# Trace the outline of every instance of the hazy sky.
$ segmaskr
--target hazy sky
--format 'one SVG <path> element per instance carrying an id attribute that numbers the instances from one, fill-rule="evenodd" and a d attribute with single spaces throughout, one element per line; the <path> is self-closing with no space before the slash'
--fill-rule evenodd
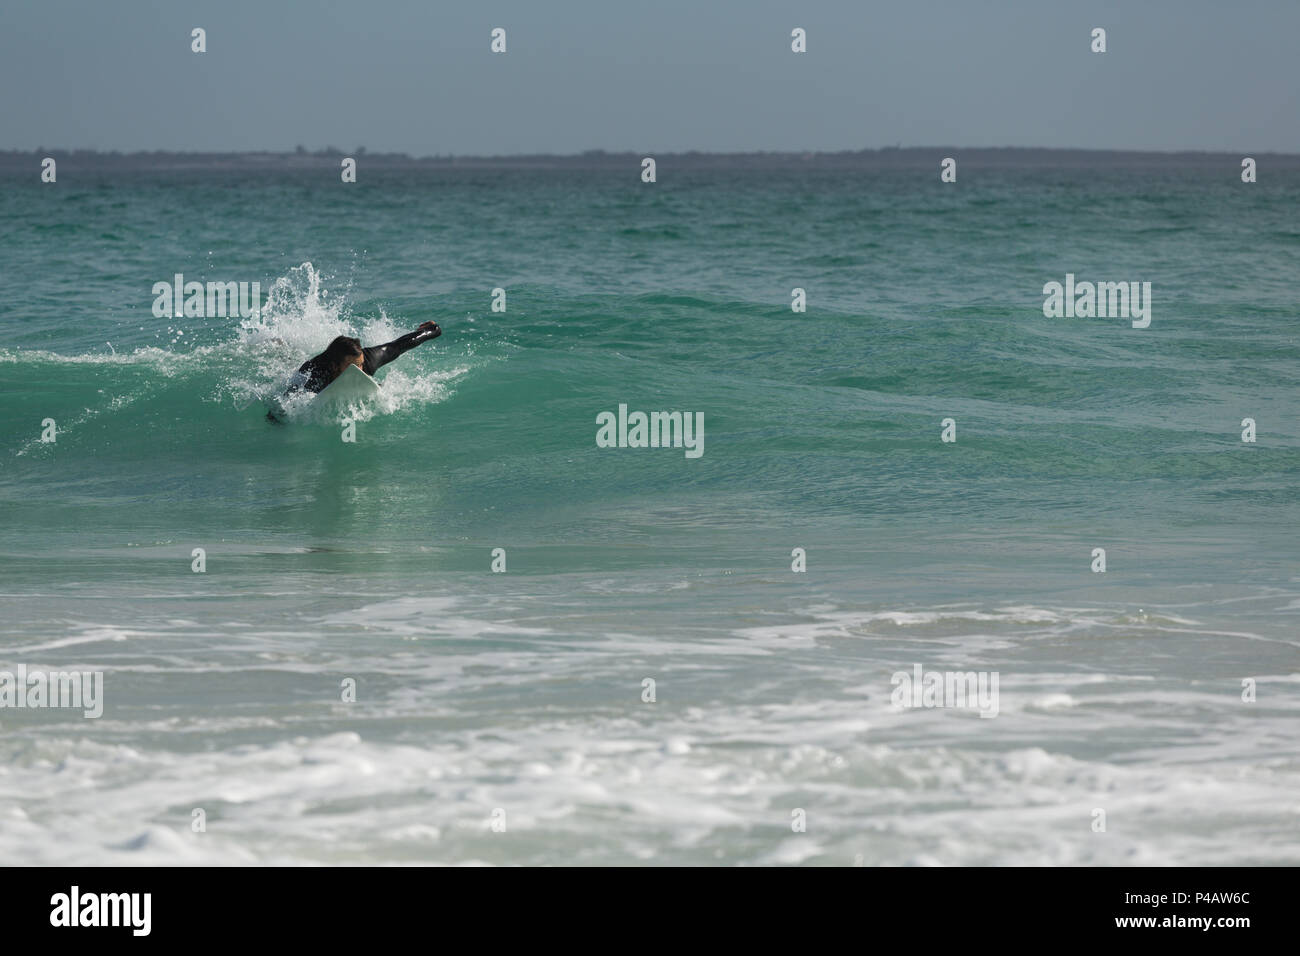
<path id="1" fill-rule="evenodd" d="M 516 2 L 429 0 L 199 0 L 4 0 L 0 8 L 0 149 L 72 148 L 228 151 L 334 147 L 430 154 L 572 153 L 595 148 L 642 151 L 831 150 L 901 145 L 1021 146 L 1300 152 L 1300 3 L 1295 0 L 888 0 L 523 0 Z M 1090 31 L 1105 27 L 1109 52 L 1090 53 Z M 808 53 L 790 52 L 792 28 L 807 29 Z M 488 51 L 493 27 L 507 30 L 507 53 Z M 206 28 L 208 52 L 190 52 L 190 30 Z"/>

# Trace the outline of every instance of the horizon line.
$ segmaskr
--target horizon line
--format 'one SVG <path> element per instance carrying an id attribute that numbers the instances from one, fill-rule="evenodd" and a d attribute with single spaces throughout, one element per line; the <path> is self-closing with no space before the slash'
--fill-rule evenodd
<path id="1" fill-rule="evenodd" d="M 326 157 L 363 155 L 373 158 L 385 157 L 412 160 L 440 160 L 450 158 L 462 160 L 559 159 L 636 156 L 749 156 L 760 157 L 851 156 L 864 154 L 933 151 L 1083 153 L 1102 155 L 1205 156 L 1267 155 L 1300 158 L 1300 152 L 1258 150 L 1254 153 L 1202 148 L 1178 148 L 1174 149 L 1022 146 L 1016 145 L 988 146 L 930 145 L 903 146 L 899 144 L 890 146 L 835 149 L 811 148 L 720 150 L 679 149 L 655 150 L 593 148 L 574 152 L 448 153 L 413 154 L 405 151 L 379 151 L 360 145 L 351 150 L 342 150 L 332 145 L 310 150 L 300 145 L 290 149 L 267 148 L 234 150 L 176 149 L 103 149 L 96 147 L 68 147 L 0 148 L 0 155 L 27 155 L 56 153 L 121 157 L 144 156 L 202 156 L 245 157 L 249 156 Z"/>

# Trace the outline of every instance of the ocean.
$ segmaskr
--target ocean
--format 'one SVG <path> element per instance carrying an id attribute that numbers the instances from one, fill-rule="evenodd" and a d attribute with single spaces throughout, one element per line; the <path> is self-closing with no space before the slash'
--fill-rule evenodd
<path id="1" fill-rule="evenodd" d="M 344 185 L 335 169 L 86 170 L 61 162 L 55 185 L 28 171 L 0 177 L 0 670 L 102 672 L 102 717 L 69 708 L 0 706 L 0 862 L 11 864 L 1255 865 L 1300 863 L 1300 338 L 1300 168 L 1268 169 L 1244 185 L 1235 162 L 991 163 L 941 184 L 937 154 L 925 167 L 660 165 L 653 184 L 634 166 L 366 168 Z M 380 370 L 378 399 L 342 409 L 301 401 L 279 427 L 265 413 L 291 371 L 341 333 L 378 345 L 432 319 L 445 333 Z M 197 282 L 259 282 L 266 306 L 254 317 L 155 317 L 153 286 L 179 275 Z M 1045 283 L 1150 282 L 1150 321 L 1044 315 Z M 676 447 L 599 447 L 597 417 L 621 408 L 702 419 L 701 455 Z M 899 697 L 900 675 L 970 673 L 996 677 L 996 711 Z"/>

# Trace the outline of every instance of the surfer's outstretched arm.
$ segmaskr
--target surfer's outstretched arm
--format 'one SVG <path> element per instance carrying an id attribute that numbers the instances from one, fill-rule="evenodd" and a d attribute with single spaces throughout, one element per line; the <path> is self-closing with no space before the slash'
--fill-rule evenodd
<path id="1" fill-rule="evenodd" d="M 363 371 L 373 376 L 379 368 L 395 359 L 405 352 L 442 334 L 440 327 L 435 322 L 425 322 L 416 330 L 388 343 L 363 349 L 364 357 Z"/>

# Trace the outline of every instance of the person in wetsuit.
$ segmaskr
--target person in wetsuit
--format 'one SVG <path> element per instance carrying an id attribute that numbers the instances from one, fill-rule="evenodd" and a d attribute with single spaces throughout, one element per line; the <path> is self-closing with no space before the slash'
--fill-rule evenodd
<path id="1" fill-rule="evenodd" d="M 443 332 L 436 323 L 429 321 L 420 325 L 417 330 L 386 344 L 364 348 L 358 339 L 346 336 L 335 337 L 323 352 L 309 359 L 301 365 L 284 393 L 290 394 L 303 390 L 319 393 L 337 378 L 348 365 L 357 365 L 367 374 L 373 376 L 377 370 L 416 346 L 440 336 Z M 267 417 L 274 422 L 280 421 L 272 410 Z"/>

